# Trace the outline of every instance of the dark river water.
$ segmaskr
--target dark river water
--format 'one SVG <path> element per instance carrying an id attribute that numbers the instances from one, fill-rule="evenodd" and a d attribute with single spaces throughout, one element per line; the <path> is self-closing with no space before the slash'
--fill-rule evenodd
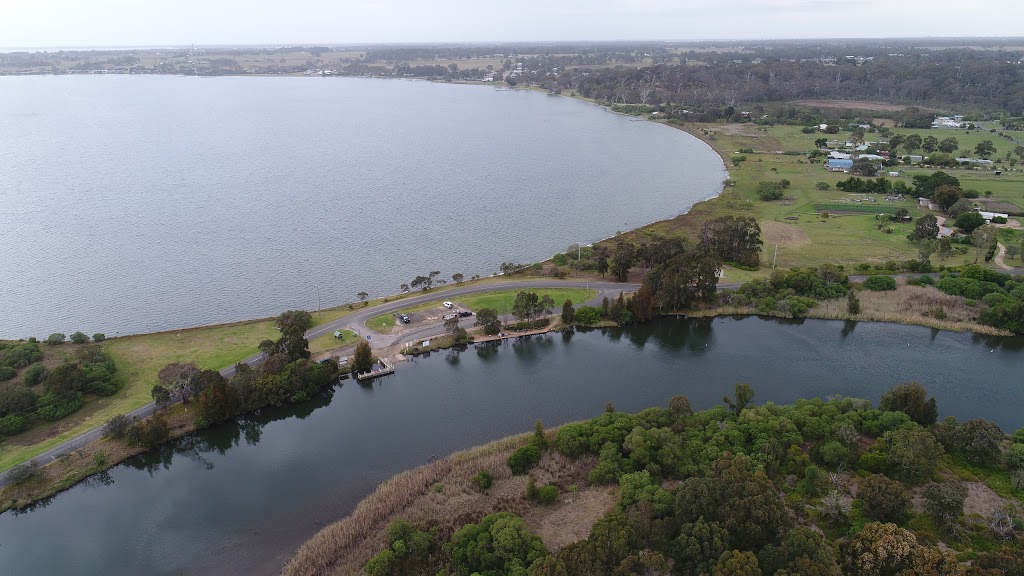
<path id="1" fill-rule="evenodd" d="M 992 419 L 1009 432 L 1024 425 L 1024 389 L 1020 369 L 1024 339 L 986 337 L 896 325 L 809 320 L 795 323 L 754 318 L 703 320 L 668 318 L 628 329 L 552 335 L 459 353 L 441 353 L 398 366 L 398 372 L 366 388 L 347 380 L 332 392 L 306 404 L 264 411 L 257 417 L 208 430 L 133 460 L 64 493 L 31 513 L 0 515 L 0 572 L 7 574 L 272 574 L 309 537 L 324 525 L 344 516 L 383 479 L 436 457 L 530 429 L 536 419 L 552 425 L 599 416 L 607 401 L 628 412 L 666 403 L 673 395 L 686 394 L 696 409 L 712 407 L 740 380 L 753 384 L 756 404 L 841 394 L 876 401 L 891 384 L 913 379 L 924 382 L 939 402 L 941 416 Z"/>
<path id="2" fill-rule="evenodd" d="M 0 338 L 44 337 L 53 332 L 120 335 L 271 316 L 291 308 L 315 309 L 318 285 L 323 306 L 354 301 L 357 293 L 393 294 L 417 275 L 438 269 L 443 277 L 496 273 L 501 262 L 539 262 L 575 242 L 588 243 L 687 211 L 695 202 L 718 194 L 726 174 L 722 160 L 707 145 L 680 130 L 608 112 L 600 107 L 532 91 L 421 82 L 342 78 L 75 76 L 0 77 Z"/>

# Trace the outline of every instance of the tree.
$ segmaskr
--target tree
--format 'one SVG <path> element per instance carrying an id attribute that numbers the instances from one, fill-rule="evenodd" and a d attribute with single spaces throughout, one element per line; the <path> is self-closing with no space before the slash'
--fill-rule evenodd
<path id="1" fill-rule="evenodd" d="M 962 189 L 949 185 L 941 185 L 936 187 L 932 195 L 932 199 L 945 211 L 951 207 L 962 198 Z"/>
<path id="2" fill-rule="evenodd" d="M 825 148 L 827 147 L 828 143 L 828 142 L 827 138 L 819 138 L 814 141 L 814 143 L 815 147 L 820 149 Z"/>
<path id="3" fill-rule="evenodd" d="M 939 247 L 939 242 L 933 238 L 928 240 L 922 240 L 918 242 L 918 251 L 919 259 L 922 264 L 929 262 L 931 255 L 937 251 Z"/>
<path id="4" fill-rule="evenodd" d="M 930 214 L 926 214 L 916 220 L 915 227 L 913 231 L 908 235 L 908 239 L 913 242 L 923 240 L 936 238 L 940 230 L 938 225 L 936 216 Z"/>
<path id="5" fill-rule="evenodd" d="M 906 141 L 906 137 L 901 134 L 895 134 L 889 138 L 889 151 L 894 153 L 897 152 L 899 147 L 903 145 Z"/>
<path id="6" fill-rule="evenodd" d="M 231 386 L 227 382 L 218 372 L 217 377 L 200 392 L 197 398 L 194 420 L 197 427 L 202 428 L 224 421 L 238 414 L 243 407 L 237 390 Z"/>
<path id="7" fill-rule="evenodd" d="M 964 514 L 964 504 L 968 493 L 966 488 L 958 482 L 931 483 L 924 491 L 925 509 L 949 527 Z"/>
<path id="8" fill-rule="evenodd" d="M 924 138 L 922 144 L 922 148 L 924 151 L 929 153 L 934 152 L 939 149 L 939 141 L 935 136 L 929 135 Z"/>
<path id="9" fill-rule="evenodd" d="M 861 480 L 857 493 L 857 498 L 862 502 L 865 515 L 877 521 L 900 524 L 906 521 L 909 516 L 911 505 L 911 497 L 903 485 L 880 474 L 874 474 Z"/>
<path id="10" fill-rule="evenodd" d="M 758 566 L 758 561 L 756 556 L 751 552 L 747 551 L 743 552 L 736 550 L 732 550 L 722 554 L 717 563 L 713 572 L 713 576 L 762 576 L 762 572 Z"/>
<path id="11" fill-rule="evenodd" d="M 954 137 L 948 137 L 939 142 L 938 147 L 939 151 L 947 154 L 951 154 L 959 148 L 958 144 L 958 140 Z"/>
<path id="12" fill-rule="evenodd" d="M 502 324 L 496 310 L 488 308 L 484 308 L 477 311 L 476 316 L 476 325 L 482 327 L 485 334 L 490 335 L 495 335 L 501 332 Z"/>
<path id="13" fill-rule="evenodd" d="M 917 545 L 916 538 L 912 533 L 891 523 L 869 523 L 861 531 L 842 547 L 843 565 L 842 563 L 843 574 L 849 576 L 896 576 L 900 574 L 912 574 L 915 572 L 902 572 L 911 568 L 913 552 Z"/>
<path id="14" fill-rule="evenodd" d="M 974 262 L 976 264 L 983 250 L 988 250 L 996 245 L 997 241 L 998 229 L 990 225 L 983 225 L 973 230 L 971 234 L 971 242 L 976 250 L 976 257 Z"/>
<path id="15" fill-rule="evenodd" d="M 993 155 L 996 154 L 997 150 L 991 140 L 985 140 L 978 143 L 975 148 L 975 154 L 981 158 L 988 158 Z"/>
<path id="16" fill-rule="evenodd" d="M 151 390 L 151 394 L 155 404 L 158 408 L 162 408 L 171 402 L 171 393 L 166 387 L 156 383 Z"/>
<path id="17" fill-rule="evenodd" d="M 635 247 L 630 242 L 621 241 L 617 243 L 614 254 L 612 272 L 616 279 L 621 282 L 627 281 L 629 273 L 634 261 L 636 253 Z"/>
<path id="18" fill-rule="evenodd" d="M 173 363 L 169 364 L 159 371 L 157 378 L 159 383 L 171 393 L 176 395 L 180 398 L 182 402 L 187 403 L 191 399 L 195 392 L 194 382 L 200 371 L 196 363 Z"/>
<path id="19" fill-rule="evenodd" d="M 873 159 L 867 158 L 857 158 L 854 161 L 850 170 L 850 173 L 855 175 L 867 177 L 875 177 L 878 173 L 878 164 Z"/>
<path id="20" fill-rule="evenodd" d="M 718 560 L 729 548 L 729 533 L 716 522 L 706 522 L 703 517 L 699 517 L 696 521 L 683 524 L 680 528 L 679 535 L 673 543 L 672 554 L 678 574 L 710 574 Z"/>
<path id="21" fill-rule="evenodd" d="M 109 419 L 102 429 L 102 433 L 105 438 L 110 438 L 119 439 L 125 436 L 128 429 L 133 423 L 133 419 L 123 415 L 116 415 Z"/>
<path id="22" fill-rule="evenodd" d="M 369 372 L 372 368 L 374 361 L 371 348 L 368 341 L 361 339 L 357 344 L 355 349 L 352 366 L 352 370 L 357 374 Z"/>
<path id="23" fill-rule="evenodd" d="M 904 148 L 907 153 L 911 153 L 916 150 L 920 149 L 923 143 L 922 139 L 918 134 L 913 134 L 906 137 L 904 143 Z"/>
<path id="24" fill-rule="evenodd" d="M 743 217 L 723 216 L 707 222 L 702 226 L 700 233 L 700 247 L 714 252 L 723 260 L 736 262 L 746 266 L 758 267 L 762 244 L 761 229 L 754 217 Z"/>
<path id="25" fill-rule="evenodd" d="M 723 401 L 734 415 L 738 417 L 742 411 L 752 400 L 755 394 L 752 387 L 746 383 L 738 383 L 735 385 L 734 400 L 728 396 L 723 396 Z"/>
<path id="26" fill-rule="evenodd" d="M 526 322 L 531 321 L 540 312 L 540 300 L 538 296 L 535 292 L 528 292 L 522 291 L 517 293 L 512 308 L 512 314 L 521 321 Z"/>
<path id="27" fill-rule="evenodd" d="M 546 294 L 541 297 L 539 302 L 538 307 L 541 313 L 545 316 L 550 316 L 554 310 L 555 304 L 553 299 L 550 295 Z"/>
<path id="28" fill-rule="evenodd" d="M 650 292 L 651 297 L 655 299 L 659 308 L 671 310 L 684 310 L 697 301 L 709 300 L 715 295 L 721 263 L 720 259 L 707 251 L 686 246 L 676 255 L 651 270 L 643 279 L 643 284 Z"/>
<path id="29" fill-rule="evenodd" d="M 784 197 L 784 191 L 781 185 L 777 182 L 763 181 L 758 184 L 756 192 L 760 199 L 766 202 L 780 199 Z"/>
<path id="30" fill-rule="evenodd" d="M 983 465 L 994 465 L 999 463 L 1002 457 L 1001 445 L 1005 439 L 1005 435 L 998 425 L 990 421 L 982 419 L 972 419 L 957 427 L 953 433 L 951 438 L 954 448 L 974 464 Z"/>
<path id="31" fill-rule="evenodd" d="M 45 341 L 49 345 L 59 345 L 64 343 L 66 339 L 66 335 L 62 333 L 53 333 L 48 336 Z"/>
<path id="32" fill-rule="evenodd" d="M 400 285 L 400 290 L 402 293 L 406 293 L 410 291 L 410 285 L 405 283 L 404 283 Z"/>
<path id="33" fill-rule="evenodd" d="M 275 322 L 276 325 L 282 334 L 293 332 L 297 332 L 302 334 L 309 330 L 314 324 L 313 318 L 309 312 L 302 310 L 290 310 L 279 315 Z"/>
<path id="34" fill-rule="evenodd" d="M 93 336 L 93 341 L 98 343 L 103 342 L 106 340 L 105 334 L 103 333 L 95 333 Z"/>
<path id="35" fill-rule="evenodd" d="M 899 411 L 905 413 L 913 420 L 923 426 L 930 426 L 936 422 L 938 414 L 936 401 L 934 397 L 928 399 L 925 385 L 912 381 L 892 386 L 881 398 L 879 409 L 887 411 Z"/>
<path id="36" fill-rule="evenodd" d="M 860 314 L 861 308 L 861 304 L 859 299 L 856 295 L 854 289 L 849 289 L 847 295 L 847 300 L 848 314 L 853 315 Z"/>
<path id="37" fill-rule="evenodd" d="M 574 320 L 575 316 L 575 309 L 571 300 L 567 298 L 563 304 L 561 316 L 562 323 L 568 326 L 572 324 Z"/>
<path id="38" fill-rule="evenodd" d="M 84 333 L 80 331 L 77 331 L 70 336 L 70 340 L 75 344 L 84 344 L 89 342 L 89 337 Z"/>
<path id="39" fill-rule="evenodd" d="M 973 204 L 968 198 L 961 198 L 947 210 L 947 214 L 954 219 L 967 212 L 975 210 Z"/>
<path id="40" fill-rule="evenodd" d="M 598 250 L 596 257 L 596 270 L 600 273 L 603 279 L 609 269 L 609 265 L 607 255 L 603 248 Z"/>
<path id="41" fill-rule="evenodd" d="M 500 512 L 483 518 L 479 524 L 466 524 L 454 534 L 446 548 L 451 556 L 451 564 L 454 574 L 468 576 L 475 573 L 486 574 L 526 574 L 526 570 L 532 563 L 548 554 L 540 538 L 532 534 L 522 518 L 507 512 Z"/>
<path id="42" fill-rule="evenodd" d="M 521 475 L 525 474 L 539 463 L 541 456 L 541 451 L 540 447 L 531 444 L 518 449 L 508 458 L 507 463 L 509 467 L 514 475 Z"/>
<path id="43" fill-rule="evenodd" d="M 958 228 L 969 234 L 985 224 L 984 218 L 977 212 L 972 210 L 968 212 L 963 213 L 955 219 L 954 225 Z"/>
<path id="44" fill-rule="evenodd" d="M 885 457 L 895 476 L 907 482 L 919 482 L 929 478 L 933 475 L 944 452 L 941 446 L 932 434 L 920 427 L 902 428 L 886 432 L 883 438 L 885 449 Z"/>
<path id="45" fill-rule="evenodd" d="M 461 273 L 454 273 L 451 277 L 452 281 L 456 283 L 456 284 L 460 284 L 463 283 L 464 279 L 464 275 Z"/>
<path id="46" fill-rule="evenodd" d="M 752 460 L 745 456 L 726 453 L 712 463 L 710 472 L 706 475 L 688 478 L 678 487 L 676 506 L 677 516 L 683 522 L 693 522 L 701 517 L 710 522 L 718 522 L 729 534 L 731 542 L 742 543 L 746 549 L 759 549 L 770 543 L 777 543 L 789 525 L 790 519 L 784 503 L 776 487 L 763 471 L 755 471 Z"/>

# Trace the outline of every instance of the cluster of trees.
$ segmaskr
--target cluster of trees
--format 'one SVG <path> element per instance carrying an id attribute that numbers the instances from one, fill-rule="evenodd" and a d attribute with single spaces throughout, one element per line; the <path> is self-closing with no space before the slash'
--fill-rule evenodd
<path id="1" fill-rule="evenodd" d="M 911 188 L 901 181 L 893 182 L 884 177 L 869 179 L 860 178 L 855 176 L 836 183 L 836 188 L 845 192 L 866 194 L 868 193 L 889 195 L 894 194 L 911 194 Z"/>
<path id="2" fill-rule="evenodd" d="M 966 266 L 957 274 L 944 272 L 935 287 L 948 294 L 964 297 L 984 304 L 984 308 L 979 316 L 979 322 L 1019 334 L 1024 334 L 1024 282 L 1016 280 L 1013 276 L 973 265 Z"/>
<path id="3" fill-rule="evenodd" d="M 259 348 L 267 355 L 256 368 L 242 362 L 236 365 L 234 374 L 229 380 L 216 370 L 204 370 L 190 362 L 169 364 L 158 372 L 158 383 L 152 389 L 151 394 L 159 409 L 175 401 L 191 404 L 195 427 L 203 428 L 269 405 L 302 402 L 310 399 L 319 391 L 337 380 L 340 368 L 334 358 L 318 363 L 309 360 L 308 343 L 302 335 L 312 324 L 312 318 L 306 311 L 286 311 L 275 320 L 282 337 L 276 341 L 265 340 Z M 167 439 L 170 430 L 160 412 L 145 420 L 135 421 L 119 416 L 109 421 L 105 429 L 106 436 L 122 439 L 131 445 L 149 448 Z"/>
<path id="4" fill-rule="evenodd" d="M 760 199 L 767 202 L 781 199 L 785 196 L 785 190 L 791 186 L 791 182 L 787 179 L 782 179 L 778 181 L 760 181 L 757 187 L 756 192 Z"/>
<path id="5" fill-rule="evenodd" d="M 751 307 L 758 313 L 765 314 L 783 313 L 796 317 L 803 316 L 821 300 L 840 298 L 846 295 L 849 288 L 848 276 L 842 267 L 824 263 L 821 267 L 796 268 L 785 271 L 776 269 L 768 279 L 756 280 L 744 284 L 735 291 L 724 290 L 718 297 L 719 302 L 728 306 Z"/>
<path id="6" fill-rule="evenodd" d="M 589 537 L 551 553 L 516 515 L 500 511 L 456 530 L 396 522 L 389 531 L 387 548 L 367 565 L 367 573 L 376 576 L 413 574 L 561 576 L 577 574 L 600 576 L 708 574 L 718 576 L 860 575 L 869 576 L 986 576 L 1024 567 L 1024 550 L 1019 543 L 1021 509 L 1011 507 L 970 519 L 963 516 L 967 491 L 946 464 L 952 460 L 980 471 L 978 476 L 1024 489 L 1024 429 L 1009 438 L 994 423 L 983 420 L 937 422 L 937 405 L 920 383 L 893 386 L 876 409 L 862 399 L 802 400 L 791 406 L 753 405 L 754 390 L 743 383 L 717 408 L 694 414 L 686 397 L 674 397 L 667 408 L 651 408 L 636 414 L 618 413 L 610 405 L 602 416 L 591 421 L 564 425 L 550 447 L 568 458 L 598 458 L 589 473 L 590 486 L 618 485 L 620 497 L 615 508 L 592 526 Z M 527 471 L 543 449 L 531 442 L 510 465 Z M 939 541 L 954 542 L 969 566 Z M 922 504 L 916 508 L 910 493 L 920 491 Z"/>
<path id="7" fill-rule="evenodd" d="M 44 355 L 37 342 L 0 343 L 0 381 L 7 380 L 0 385 L 0 438 L 16 434 L 40 422 L 60 420 L 81 408 L 89 395 L 108 396 L 118 391 L 122 385 L 115 364 L 99 345 L 85 345 L 78 347 L 57 367 L 49 370 L 43 363 Z M 22 376 L 21 382 L 13 381 L 20 369 Z"/>

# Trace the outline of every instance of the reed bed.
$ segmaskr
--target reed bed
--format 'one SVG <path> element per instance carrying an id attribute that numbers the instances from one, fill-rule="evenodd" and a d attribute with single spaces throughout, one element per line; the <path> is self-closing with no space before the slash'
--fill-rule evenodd
<path id="1" fill-rule="evenodd" d="M 400 517 L 418 526 L 435 529 L 439 539 L 446 539 L 460 527 L 495 512 L 508 511 L 524 517 L 531 526 L 539 525 L 550 509 L 537 506 L 524 498 L 527 476 L 513 476 L 505 462 L 514 451 L 528 442 L 529 434 L 504 439 L 452 455 L 441 460 L 401 473 L 386 481 L 360 503 L 350 515 L 324 528 L 301 546 L 284 567 L 282 573 L 288 576 L 358 575 L 369 559 L 386 547 L 386 526 Z M 570 459 L 553 450 L 547 450 L 538 466 L 530 473 L 538 485 L 555 484 L 564 492 L 571 484 L 584 489 L 587 475 L 596 463 L 593 457 Z M 494 479 L 493 487 L 484 493 L 472 483 L 472 477 L 484 470 L 489 471 Z"/>

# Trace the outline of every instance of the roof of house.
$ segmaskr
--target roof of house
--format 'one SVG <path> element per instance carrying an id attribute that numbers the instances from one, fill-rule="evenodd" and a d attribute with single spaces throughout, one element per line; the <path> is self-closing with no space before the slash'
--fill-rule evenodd
<path id="1" fill-rule="evenodd" d="M 851 168 L 853 164 L 853 161 L 849 159 L 830 159 L 826 162 L 828 167 L 837 168 Z"/>

